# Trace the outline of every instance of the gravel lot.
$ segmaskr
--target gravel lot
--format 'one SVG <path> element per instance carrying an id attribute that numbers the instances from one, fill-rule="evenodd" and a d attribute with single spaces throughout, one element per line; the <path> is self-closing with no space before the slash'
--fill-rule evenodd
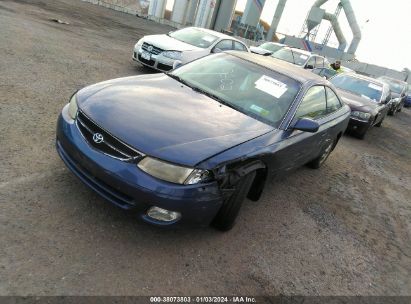
<path id="1" fill-rule="evenodd" d="M 395 117 L 389 117 L 381 128 L 373 128 L 363 142 L 346 135 L 321 170 L 302 168 L 283 179 L 271 182 L 259 202 L 246 201 L 234 230 L 222 234 L 214 229 L 162 230 L 138 222 L 128 214 L 112 206 L 86 187 L 67 170 L 55 151 L 55 125 L 58 114 L 73 91 L 86 85 L 112 78 L 149 72 L 131 61 L 131 53 L 134 43 L 143 35 L 170 31 L 168 27 L 76 0 L 34 1 L 3 1 L 0 7 L 0 295 L 214 295 L 218 294 L 277 295 L 411 295 L 411 111 L 406 109 Z M 50 22 L 53 17 L 71 23 L 67 25 Z"/>

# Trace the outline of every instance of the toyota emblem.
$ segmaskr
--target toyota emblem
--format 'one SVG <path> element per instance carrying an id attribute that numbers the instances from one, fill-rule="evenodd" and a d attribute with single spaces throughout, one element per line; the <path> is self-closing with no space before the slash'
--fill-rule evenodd
<path id="1" fill-rule="evenodd" d="M 148 46 L 147 50 L 148 52 L 152 52 L 153 50 L 153 46 Z"/>
<path id="2" fill-rule="evenodd" d="M 104 138 L 102 134 L 100 133 L 95 133 L 93 136 L 93 141 L 98 144 L 103 142 L 104 140 Z"/>

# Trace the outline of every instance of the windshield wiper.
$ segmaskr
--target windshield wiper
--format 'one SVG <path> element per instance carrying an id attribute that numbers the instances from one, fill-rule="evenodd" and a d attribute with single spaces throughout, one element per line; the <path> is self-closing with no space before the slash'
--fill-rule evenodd
<path id="1" fill-rule="evenodd" d="M 187 82 L 180 77 L 176 75 L 169 73 L 164 73 L 168 76 L 187 86 L 192 87 L 187 83 L 189 82 Z"/>
<path id="2" fill-rule="evenodd" d="M 201 89 L 197 87 L 191 87 L 192 89 L 193 90 L 206 96 L 211 98 L 219 102 L 220 103 L 225 105 L 236 110 L 237 110 L 233 105 L 225 101 L 219 97 L 211 93 Z"/>
<path id="3" fill-rule="evenodd" d="M 193 86 L 189 83 L 178 76 L 170 73 L 167 73 L 165 74 L 172 78 L 189 87 L 194 91 L 207 96 L 219 102 L 220 103 L 237 110 L 236 108 L 219 97 L 213 94 L 198 87 Z"/>

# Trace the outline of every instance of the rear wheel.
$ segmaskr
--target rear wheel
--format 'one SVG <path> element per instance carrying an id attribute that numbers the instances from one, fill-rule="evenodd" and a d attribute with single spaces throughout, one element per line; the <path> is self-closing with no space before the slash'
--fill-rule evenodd
<path id="1" fill-rule="evenodd" d="M 212 223 L 214 227 L 222 231 L 227 231 L 231 229 L 234 225 L 240 209 L 243 202 L 247 195 L 249 191 L 253 181 L 257 173 L 254 171 L 241 178 L 239 182 L 235 185 L 235 192 L 228 198 L 224 202 Z"/>
<path id="2" fill-rule="evenodd" d="M 327 146 L 323 151 L 321 155 L 307 164 L 310 168 L 317 169 L 321 167 L 331 153 L 333 149 L 336 144 L 336 140 L 333 140 L 335 141 L 330 142 Z"/>

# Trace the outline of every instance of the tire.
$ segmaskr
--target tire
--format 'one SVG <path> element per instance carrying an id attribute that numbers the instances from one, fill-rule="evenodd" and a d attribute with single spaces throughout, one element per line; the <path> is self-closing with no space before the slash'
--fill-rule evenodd
<path id="1" fill-rule="evenodd" d="M 358 132 L 354 134 L 356 138 L 357 137 L 359 139 L 364 139 L 367 132 L 367 129 L 366 131 Z"/>
<path id="2" fill-rule="evenodd" d="M 385 116 L 380 122 L 375 125 L 377 127 L 381 127 L 383 122 L 385 118 Z"/>
<path id="3" fill-rule="evenodd" d="M 212 225 L 216 228 L 221 231 L 227 231 L 231 229 L 234 225 L 240 209 L 242 204 L 248 193 L 256 175 L 256 172 L 254 171 L 241 178 L 239 182 L 235 186 L 235 192 L 228 198 L 224 201 L 219 211 L 213 220 Z"/>
<path id="4" fill-rule="evenodd" d="M 334 140 L 327 146 L 317 158 L 307 163 L 307 166 L 313 169 L 319 169 L 324 163 L 336 145 L 337 140 Z"/>

